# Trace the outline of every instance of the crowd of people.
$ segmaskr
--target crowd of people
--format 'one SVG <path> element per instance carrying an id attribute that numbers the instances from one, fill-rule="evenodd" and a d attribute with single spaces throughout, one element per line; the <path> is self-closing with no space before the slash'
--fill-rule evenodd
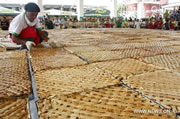
<path id="1" fill-rule="evenodd" d="M 79 28 L 135 28 L 140 29 L 138 28 L 155 29 L 174 30 L 180 30 L 180 6 L 179 9 L 170 11 L 166 11 L 163 16 L 159 16 L 141 19 L 131 18 L 125 18 L 125 19 L 121 17 L 114 18 L 106 17 L 85 17 L 78 21 L 76 16 L 51 16 L 45 15 L 44 17 L 40 17 L 40 22 L 44 29 L 60 29 Z M 7 30 L 9 26 L 9 22 L 6 18 L 5 16 L 1 21 L 0 19 L 0 26 L 2 30 Z"/>

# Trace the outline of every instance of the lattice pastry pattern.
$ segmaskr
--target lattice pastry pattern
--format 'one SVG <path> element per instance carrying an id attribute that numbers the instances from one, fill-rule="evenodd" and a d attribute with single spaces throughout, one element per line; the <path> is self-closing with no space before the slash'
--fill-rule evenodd
<path id="1" fill-rule="evenodd" d="M 180 71 L 180 53 L 176 54 L 166 55 L 160 55 L 149 57 L 142 58 L 141 60 L 147 63 L 153 64 L 158 66 L 162 66 L 167 68 L 175 70 Z"/>
<path id="2" fill-rule="evenodd" d="M 166 47 L 172 48 L 178 50 L 179 53 L 180 51 L 180 45 L 178 46 L 168 46 Z"/>
<path id="3" fill-rule="evenodd" d="M 94 63 L 94 65 L 95 65 L 99 68 L 103 70 L 116 77 L 118 76 L 129 75 L 138 74 L 150 71 L 158 70 L 159 69 L 163 69 L 157 66 L 152 65 L 144 63 L 134 59 L 121 59 L 123 60 L 110 61 L 106 62 L 102 62 Z"/>
<path id="4" fill-rule="evenodd" d="M 124 58 L 124 57 L 120 52 L 116 51 L 96 51 L 98 52 L 95 51 L 93 52 L 84 52 L 78 53 L 78 55 L 86 59 L 91 62 L 95 62 L 106 61 L 120 59 Z"/>
<path id="5" fill-rule="evenodd" d="M 70 67 L 82 65 L 87 64 L 86 62 L 82 60 L 78 57 L 74 55 L 70 54 L 66 51 L 60 51 L 62 50 L 57 51 L 54 49 L 50 50 L 47 50 L 47 53 L 45 50 L 38 52 L 38 51 L 30 53 L 33 55 L 31 55 L 32 59 L 31 57 L 32 64 L 34 71 L 41 70 L 43 70 L 55 68 Z"/>
<path id="6" fill-rule="evenodd" d="M 0 52 L 2 52 L 6 51 L 6 48 L 5 47 L 1 47 L 0 45 Z"/>
<path id="7" fill-rule="evenodd" d="M 28 99 L 26 98 L 22 99 L 18 99 L 10 100 L 9 99 L 5 100 L 1 100 L 0 103 L 0 118 L 3 119 L 29 119 L 30 117 L 29 118 L 28 103 Z"/>
<path id="8" fill-rule="evenodd" d="M 2 60 L 1 58 L 0 63 L 0 94 L 0 98 L 5 98 L 13 96 L 17 96 L 26 95 L 30 94 L 31 90 L 31 83 L 29 78 L 28 69 L 27 61 L 26 59 L 22 59 L 16 58 L 14 59 L 10 59 Z"/>
<path id="9" fill-rule="evenodd" d="M 70 54 L 68 52 L 61 48 L 52 48 L 54 49 L 50 48 L 35 48 L 31 50 L 30 53 L 30 54 L 32 58 L 36 57 L 49 56 L 57 56 L 61 55 Z"/>
<path id="10" fill-rule="evenodd" d="M 113 50 L 111 51 L 116 50 L 125 49 L 129 49 L 133 47 L 127 44 L 129 43 L 123 43 L 119 44 L 102 44 L 98 46 L 104 48 L 108 50 Z"/>
<path id="11" fill-rule="evenodd" d="M 67 50 L 73 53 L 86 52 L 100 51 L 104 49 L 96 46 L 82 46 L 80 47 L 66 47 Z"/>
<path id="12" fill-rule="evenodd" d="M 146 73 L 139 75 L 134 76 L 130 76 L 126 79 L 128 80 L 122 80 L 126 83 L 132 87 L 145 94 L 151 98 L 157 101 L 161 104 L 171 109 L 172 107 L 173 111 L 180 111 L 180 85 L 180 74 L 178 73 L 174 73 L 167 71 L 156 71 L 154 72 Z"/>
<path id="13" fill-rule="evenodd" d="M 171 119 L 175 117 L 173 113 L 137 113 L 133 111 L 140 109 L 145 110 L 156 110 L 164 112 L 168 112 L 165 110 L 160 109 L 157 105 L 151 103 L 141 97 L 135 93 L 127 89 L 128 88 L 121 87 L 111 86 L 113 87 L 102 88 L 104 89 L 99 89 L 95 91 L 78 93 L 67 96 L 68 95 L 62 96 L 52 96 L 48 98 L 40 98 L 40 101 L 38 101 L 38 105 L 40 112 L 40 117 L 44 119 L 54 118 L 63 119 L 95 119 Z"/>
<path id="14" fill-rule="evenodd" d="M 4 59 L 13 58 L 19 58 L 23 59 L 24 58 L 25 60 L 26 56 L 26 51 L 8 51 L 6 52 L 0 52 L 0 59 Z"/>
<path id="15" fill-rule="evenodd" d="M 101 70 L 93 67 L 93 66 L 88 65 L 86 66 L 81 66 L 73 68 L 67 68 L 52 70 L 41 71 L 36 73 L 35 74 L 36 83 L 39 96 L 42 97 L 53 95 L 65 95 L 78 92 L 81 92 L 85 90 L 90 90 L 116 84 L 120 82 L 119 81 L 114 79 L 109 75 L 105 73 Z"/>
<path id="16" fill-rule="evenodd" d="M 139 58 L 149 56 L 153 56 L 154 53 L 153 53 L 149 51 L 147 51 L 143 49 L 125 49 L 123 50 L 117 51 L 121 53 L 120 54 L 124 55 L 125 58 Z"/>
<path id="17" fill-rule="evenodd" d="M 162 41 L 157 41 L 155 42 L 156 41 L 152 42 L 140 43 L 129 43 L 128 45 L 132 46 L 133 48 L 137 48 L 150 47 L 156 46 L 157 47 L 161 47 L 171 45 L 171 44 L 165 41 L 164 42 Z"/>
<path id="18" fill-rule="evenodd" d="M 177 53 L 180 51 L 177 49 L 166 47 L 145 47 L 147 48 L 143 48 L 143 49 L 151 52 L 155 54 L 153 55 L 167 54 Z"/>

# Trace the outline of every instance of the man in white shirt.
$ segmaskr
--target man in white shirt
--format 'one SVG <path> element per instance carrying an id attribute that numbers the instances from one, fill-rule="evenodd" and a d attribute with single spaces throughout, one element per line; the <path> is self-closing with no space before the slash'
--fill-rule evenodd
<path id="1" fill-rule="evenodd" d="M 10 36 L 11 39 L 12 37 L 13 42 L 18 44 L 22 44 L 21 50 L 22 49 L 26 49 L 31 50 L 32 46 L 35 46 L 42 42 L 44 39 L 44 41 L 48 41 L 50 39 L 46 36 L 48 36 L 48 33 L 42 31 L 42 28 L 38 19 L 37 16 L 40 11 L 40 9 L 36 3 L 29 3 L 25 5 L 25 13 L 22 13 L 15 17 L 10 24 L 9 30 Z"/>

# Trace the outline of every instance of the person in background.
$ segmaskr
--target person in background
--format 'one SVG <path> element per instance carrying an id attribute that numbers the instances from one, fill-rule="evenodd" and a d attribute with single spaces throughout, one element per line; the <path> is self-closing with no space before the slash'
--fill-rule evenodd
<path id="1" fill-rule="evenodd" d="M 3 17 L 3 20 L 1 22 L 1 29 L 4 30 L 8 30 L 9 26 L 9 22 L 7 18 L 6 20 L 6 17 Z"/>
<path id="2" fill-rule="evenodd" d="M 117 28 L 121 28 L 122 26 L 122 19 L 120 18 L 118 19 L 116 25 L 117 23 Z"/>
<path id="3" fill-rule="evenodd" d="M 53 23 L 56 29 L 60 29 L 60 21 L 58 17 L 57 16 Z"/>
<path id="4" fill-rule="evenodd" d="M 21 44 L 21 46 L 20 50 L 24 49 L 31 50 L 33 46 L 35 46 L 39 44 L 43 41 L 47 41 L 50 39 L 46 36 L 48 36 L 48 33 L 44 31 L 43 33 L 42 28 L 38 19 L 37 16 L 40 11 L 40 9 L 36 3 L 33 3 L 31 2 L 25 5 L 25 12 L 22 13 L 18 15 L 14 18 L 10 24 L 9 32 L 10 36 L 14 43 Z"/>
<path id="5" fill-rule="evenodd" d="M 168 18 L 164 19 L 166 20 L 164 25 L 164 29 L 167 30 L 171 29 L 169 27 L 169 19 Z"/>
<path id="6" fill-rule="evenodd" d="M 111 23 L 111 28 L 114 28 L 115 22 L 114 24 L 114 19 L 111 19 L 110 25 Z"/>
<path id="7" fill-rule="evenodd" d="M 123 21 L 123 24 L 124 28 L 128 28 L 129 26 L 127 18 Z"/>
<path id="8" fill-rule="evenodd" d="M 47 29 L 53 29 L 54 27 L 54 23 L 53 25 L 52 19 L 51 21 L 48 17 L 46 20 L 45 18 L 45 25 Z"/>
<path id="9" fill-rule="evenodd" d="M 105 23 L 106 28 L 110 28 L 112 26 L 110 24 L 110 20 L 108 18 Z"/>
<path id="10" fill-rule="evenodd" d="M 154 29 L 154 25 L 152 19 L 150 19 L 149 25 L 149 29 Z"/>
<path id="11" fill-rule="evenodd" d="M 135 24 L 134 28 L 139 29 L 140 29 L 140 23 L 138 18 L 135 22 Z"/>
<path id="12" fill-rule="evenodd" d="M 158 29 L 162 29 L 163 27 L 163 21 L 161 17 L 160 18 L 158 21 L 159 21 L 158 24 Z"/>

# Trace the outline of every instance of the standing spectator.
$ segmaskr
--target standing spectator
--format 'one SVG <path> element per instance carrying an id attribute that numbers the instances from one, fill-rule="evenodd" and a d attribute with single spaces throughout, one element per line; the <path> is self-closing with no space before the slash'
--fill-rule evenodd
<path id="1" fill-rule="evenodd" d="M 7 17 L 3 17 L 3 19 L 1 23 L 1 26 L 2 30 L 8 30 L 9 26 L 9 21 L 5 18 Z"/>
<path id="2" fill-rule="evenodd" d="M 159 24 L 159 20 L 156 20 L 154 24 L 154 29 L 158 29 Z"/>
<path id="3" fill-rule="evenodd" d="M 167 30 L 169 30 L 169 19 L 168 18 L 164 19 L 166 20 L 164 25 L 164 29 Z"/>
<path id="4" fill-rule="evenodd" d="M 152 19 L 150 19 L 149 25 L 149 29 L 153 29 L 154 27 Z"/>
<path id="5" fill-rule="evenodd" d="M 53 22 L 54 25 L 56 29 L 60 29 L 60 21 L 57 16 L 56 18 Z"/>
<path id="6" fill-rule="evenodd" d="M 114 19 L 111 19 L 110 25 L 111 23 L 111 28 L 114 28 L 115 22 L 114 24 Z"/>
<path id="7" fill-rule="evenodd" d="M 123 23 L 123 27 L 126 28 L 128 28 L 128 22 L 127 18 L 126 18 Z"/>
<path id="8" fill-rule="evenodd" d="M 110 28 L 111 26 L 109 21 L 108 19 L 105 23 L 106 28 Z"/>
<path id="9" fill-rule="evenodd" d="M 53 29 L 54 27 L 53 22 L 49 19 L 45 19 L 45 25 L 47 29 Z"/>
<path id="10" fill-rule="evenodd" d="M 173 29 L 175 29 L 176 22 L 174 18 L 171 17 L 170 22 L 170 27 L 171 31 Z"/>
<path id="11" fill-rule="evenodd" d="M 117 23 L 117 28 L 121 28 L 122 26 L 122 19 L 120 18 L 118 19 L 116 25 Z"/>
<path id="12" fill-rule="evenodd" d="M 138 18 L 135 22 L 135 26 L 133 26 L 137 29 L 140 29 L 140 23 Z"/>
<path id="13" fill-rule="evenodd" d="M 158 29 L 162 29 L 163 27 L 163 21 L 161 17 L 158 22 Z"/>

